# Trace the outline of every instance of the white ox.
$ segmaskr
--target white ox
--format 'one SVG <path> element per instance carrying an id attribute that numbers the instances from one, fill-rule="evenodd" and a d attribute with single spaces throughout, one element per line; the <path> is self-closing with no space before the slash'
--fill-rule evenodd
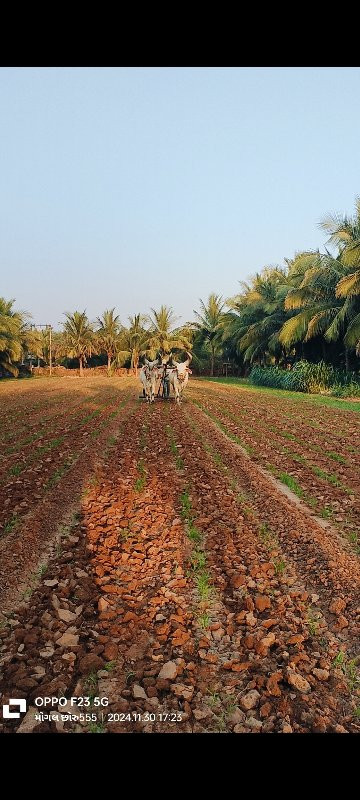
<path id="1" fill-rule="evenodd" d="M 188 359 L 184 362 L 181 363 L 177 362 L 173 359 L 173 363 L 176 367 L 170 371 L 169 376 L 170 385 L 172 386 L 174 390 L 176 403 L 179 404 L 182 398 L 183 392 L 188 382 L 189 374 L 192 374 L 189 368 L 189 364 L 192 358 L 191 354 L 188 353 Z"/>
<path id="2" fill-rule="evenodd" d="M 143 393 L 149 403 L 154 401 L 155 398 L 156 382 L 158 375 L 157 371 L 158 361 L 157 359 L 151 362 L 149 362 L 145 357 L 145 363 L 140 372 L 140 380 L 142 384 L 143 388 Z"/>

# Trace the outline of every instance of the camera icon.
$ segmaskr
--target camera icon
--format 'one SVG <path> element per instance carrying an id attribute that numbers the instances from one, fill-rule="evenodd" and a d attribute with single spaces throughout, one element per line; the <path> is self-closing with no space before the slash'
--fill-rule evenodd
<path id="1" fill-rule="evenodd" d="M 19 719 L 21 713 L 26 713 L 26 699 L 10 699 L 8 704 L 3 704 L 3 719 Z M 18 706 L 20 711 L 10 711 L 10 706 Z"/>

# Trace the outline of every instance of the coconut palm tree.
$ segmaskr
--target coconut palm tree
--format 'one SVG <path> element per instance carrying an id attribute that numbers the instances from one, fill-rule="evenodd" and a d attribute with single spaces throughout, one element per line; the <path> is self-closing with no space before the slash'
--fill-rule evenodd
<path id="1" fill-rule="evenodd" d="M 217 353 L 221 348 L 224 317 L 223 310 L 225 306 L 225 302 L 221 296 L 211 293 L 208 298 L 207 304 L 200 298 L 200 312 L 193 310 L 196 317 L 196 321 L 192 323 L 192 327 L 199 332 L 200 340 L 207 343 L 210 351 L 210 375 L 214 376 L 214 369 L 215 357 Z"/>
<path id="2" fill-rule="evenodd" d="M 357 302 L 357 313 L 353 317 L 348 325 L 346 333 L 344 337 L 344 343 L 347 349 L 355 349 L 356 355 L 360 357 L 360 306 Z"/>
<path id="3" fill-rule="evenodd" d="M 72 314 L 65 311 L 66 322 L 64 324 L 64 354 L 71 358 L 77 358 L 79 361 L 80 376 L 83 376 L 83 367 L 88 356 L 90 357 L 95 348 L 95 338 L 93 328 L 88 319 L 85 310 L 81 312 L 76 311 Z"/>
<path id="4" fill-rule="evenodd" d="M 25 338 L 25 330 L 26 322 L 30 315 L 26 312 L 13 309 L 15 300 L 6 301 L 5 298 L 0 298 L 0 367 L 14 376 L 18 376 L 18 368 L 15 363 L 21 360 L 23 353 L 23 346 Z"/>
<path id="5" fill-rule="evenodd" d="M 289 347 L 297 342 L 304 341 L 326 332 L 341 308 L 342 303 L 336 301 L 335 294 L 335 288 L 341 274 L 341 263 L 327 254 L 321 255 L 319 251 L 298 253 L 292 263 L 292 269 L 301 279 L 300 283 L 294 288 L 290 288 L 285 298 L 284 304 L 286 311 L 302 310 L 295 314 L 291 314 L 284 324 L 280 334 L 280 340 Z"/>
<path id="6" fill-rule="evenodd" d="M 207 344 L 201 337 L 200 332 L 194 331 L 192 343 L 192 358 L 193 368 L 196 368 L 199 373 L 207 372 L 209 367 L 209 352 Z"/>
<path id="7" fill-rule="evenodd" d="M 43 336 L 41 330 L 37 330 L 35 326 L 25 323 L 21 328 L 20 336 L 21 336 L 22 355 L 28 358 L 31 356 L 39 359 L 43 357 Z"/>
<path id="8" fill-rule="evenodd" d="M 108 376 L 111 372 L 111 360 L 114 359 L 119 348 L 120 337 L 122 330 L 122 328 L 119 316 L 114 314 L 115 308 L 104 311 L 102 317 L 97 317 L 98 328 L 97 333 L 97 337 L 100 351 L 107 353 L 108 363 Z"/>
<path id="9" fill-rule="evenodd" d="M 140 357 L 146 353 L 148 349 L 148 343 L 149 333 L 144 326 L 146 318 L 140 313 L 128 318 L 130 324 L 128 328 L 123 328 L 121 334 L 119 342 L 119 348 L 117 352 L 117 360 L 120 365 L 127 359 L 131 358 L 131 368 L 135 369 L 135 374 L 137 378 Z"/>
<path id="10" fill-rule="evenodd" d="M 147 321 L 150 325 L 148 343 L 148 348 L 150 357 L 155 357 L 158 352 L 161 356 L 167 355 L 174 349 L 183 350 L 187 351 L 191 350 L 191 332 L 188 326 L 174 327 L 178 319 L 175 315 L 172 308 L 164 305 L 159 310 L 151 309 L 152 316 L 147 317 Z"/>
<path id="11" fill-rule="evenodd" d="M 348 274 L 342 277 L 337 288 L 337 296 L 342 297 L 348 297 L 360 294 L 360 197 L 356 197 L 356 211 L 354 217 L 342 216 L 335 214 L 328 215 L 320 224 L 323 230 L 327 231 L 330 235 L 329 242 L 335 244 L 339 247 L 342 263 L 349 269 Z"/>
<path id="12" fill-rule="evenodd" d="M 347 272 L 341 276 L 336 287 L 336 297 L 345 299 L 344 307 L 350 310 L 348 314 L 349 322 L 344 338 L 344 343 L 347 349 L 355 348 L 357 355 L 360 355 L 360 197 L 356 197 L 356 216 L 351 217 L 336 215 L 330 215 L 321 222 L 321 227 L 330 234 L 329 242 L 336 244 L 339 248 L 342 262 Z"/>
<path id="13" fill-rule="evenodd" d="M 287 317 L 284 307 L 284 300 L 289 289 L 286 269 L 278 267 L 267 267 L 251 279 L 250 283 L 241 282 L 243 292 L 226 302 L 231 310 L 225 315 L 224 322 L 223 343 L 228 346 L 234 343 L 238 353 L 242 353 L 245 362 L 251 363 L 258 362 L 263 363 L 268 355 L 273 356 L 277 362 L 281 356 L 286 356 L 285 349 L 279 339 L 279 333 Z"/>
<path id="14" fill-rule="evenodd" d="M 240 340 L 240 347 L 244 354 L 244 361 L 252 363 L 257 360 L 263 361 L 267 354 L 274 357 L 277 363 L 281 357 L 286 357 L 286 351 L 279 339 L 279 334 L 286 317 L 284 306 L 284 300 L 289 289 L 285 270 L 278 267 L 266 267 L 261 274 L 256 276 L 246 301 L 254 305 L 255 319 Z"/>
<path id="15" fill-rule="evenodd" d="M 289 310 L 302 309 L 290 317 L 284 324 L 279 336 L 281 342 L 288 347 L 299 342 L 307 342 L 316 337 L 322 337 L 324 358 L 326 354 L 326 343 L 341 341 L 346 333 L 347 328 L 354 315 L 354 301 L 351 296 L 344 300 L 337 295 L 337 287 L 347 269 L 343 262 L 342 252 L 335 258 L 326 250 L 324 255 L 318 251 L 311 253 L 299 254 L 294 261 L 295 267 L 301 270 L 301 263 L 304 267 L 303 279 L 298 287 L 290 290 L 285 299 L 285 309 Z M 345 354 L 346 369 L 350 368 L 346 347 Z"/>

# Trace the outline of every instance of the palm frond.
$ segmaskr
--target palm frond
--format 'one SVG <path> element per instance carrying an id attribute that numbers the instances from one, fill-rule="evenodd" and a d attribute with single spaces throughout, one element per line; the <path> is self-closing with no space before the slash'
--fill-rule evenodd
<path id="1" fill-rule="evenodd" d="M 352 319 L 348 327 L 345 335 L 344 340 L 345 345 L 349 348 L 355 348 L 358 350 L 360 343 L 360 312 Z"/>
<path id="2" fill-rule="evenodd" d="M 303 341 L 307 332 L 309 323 L 314 315 L 314 308 L 306 309 L 286 321 L 282 327 L 279 335 L 279 339 L 282 344 L 287 347 L 293 345 L 297 342 Z"/>
<path id="3" fill-rule="evenodd" d="M 336 297 L 351 297 L 360 294 L 360 270 L 348 275 L 343 276 L 338 283 L 336 289 Z"/>

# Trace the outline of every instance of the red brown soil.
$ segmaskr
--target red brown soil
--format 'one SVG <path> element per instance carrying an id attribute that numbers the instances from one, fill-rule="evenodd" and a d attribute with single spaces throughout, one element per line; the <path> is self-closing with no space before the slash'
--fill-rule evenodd
<path id="1" fill-rule="evenodd" d="M 356 665 L 360 639 L 359 566 L 357 557 L 347 549 L 335 530 L 324 530 L 300 508 L 281 495 L 256 466 L 192 403 L 186 399 L 181 407 L 160 402 L 149 408 L 146 404 L 134 403 L 115 443 L 99 460 L 95 485 L 89 485 L 79 517 L 61 537 L 61 552 L 53 553 L 28 606 L 13 612 L 2 632 L 1 703 L 12 697 L 26 697 L 28 704 L 45 695 L 77 696 L 90 693 L 110 699 L 94 728 L 111 732 L 358 732 L 356 711 L 360 694 Z M 29 711 L 26 722 L 11 720 L 3 723 L 3 731 L 26 730 L 59 732 L 92 730 L 87 722 L 34 722 Z M 189 499 L 192 522 L 202 539 L 197 543 L 189 538 L 189 524 L 182 516 L 184 497 Z M 211 594 L 200 593 L 198 580 L 204 575 Z M 207 560 L 205 566 L 196 567 L 199 554 Z M 134 382 L 133 399 L 138 391 Z"/>
<path id="2" fill-rule="evenodd" d="M 20 449 L 16 457 L 19 464 L 28 457 L 28 466 L 18 476 L 9 474 L 5 443 L 1 447 L 0 496 L 0 606 L 3 611 L 10 608 L 15 598 L 20 596 L 26 588 L 28 577 L 46 551 L 61 523 L 65 522 L 78 506 L 84 480 L 95 466 L 99 454 L 106 448 L 109 435 L 118 429 L 120 419 L 127 416 L 130 381 L 119 379 L 110 387 L 107 380 L 77 381 L 71 382 L 70 388 L 68 379 L 57 379 L 53 381 L 38 380 L 44 385 L 40 392 L 37 380 L 18 385 L 18 398 L 11 384 L 12 409 L 18 400 L 21 412 L 20 419 L 30 420 L 26 427 L 26 437 L 34 430 L 41 432 L 42 438 L 31 445 Z M 74 404 L 74 395 L 82 400 L 76 399 L 77 415 L 84 420 L 93 410 L 102 412 L 82 425 L 73 422 L 69 410 Z M 43 426 L 43 411 L 48 415 L 49 407 L 56 426 Z M 17 417 L 6 424 L 6 436 L 16 433 Z M 49 443 L 61 436 L 62 442 L 50 450 L 42 451 Z M 56 383 L 56 399 L 54 403 L 54 392 L 53 383 Z M 12 528 L 11 520 L 15 518 L 16 523 Z M 9 401 L 6 394 L 3 399 Z"/>
<path id="3" fill-rule="evenodd" d="M 286 399 L 274 398 L 268 394 L 210 384 L 203 385 L 195 382 L 191 389 L 191 396 L 196 400 L 233 434 L 237 436 L 245 447 L 250 447 L 251 459 L 267 468 L 291 475 L 299 484 L 305 495 L 313 499 L 313 506 L 320 513 L 327 512 L 340 531 L 354 539 L 360 527 L 360 420 L 357 412 L 328 407 L 321 408 L 306 400 L 296 402 Z M 313 468 L 321 470 L 330 477 L 317 476 Z M 336 486 L 331 480 L 336 481 L 341 485 Z"/>

